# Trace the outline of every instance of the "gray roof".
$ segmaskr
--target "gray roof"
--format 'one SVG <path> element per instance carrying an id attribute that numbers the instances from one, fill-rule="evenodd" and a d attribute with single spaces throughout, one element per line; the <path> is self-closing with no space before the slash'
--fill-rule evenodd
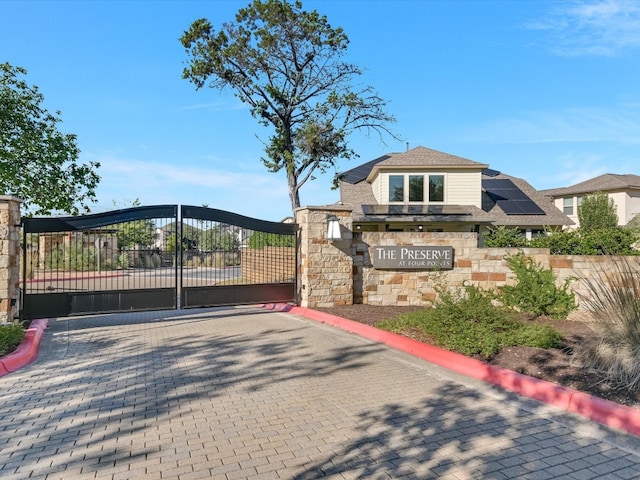
<path id="1" fill-rule="evenodd" d="M 510 180 L 538 206 L 546 213 L 543 215 L 507 215 L 484 191 L 482 200 L 483 204 L 483 210 L 494 217 L 493 224 L 498 225 L 513 226 L 511 227 L 530 225 L 559 226 L 572 225 L 574 222 L 560 210 L 556 207 L 550 199 L 532 187 L 529 183 L 522 179 L 497 172 L 491 176 L 483 175 L 483 179 L 487 178 L 504 179 Z"/>
<path id="2" fill-rule="evenodd" d="M 340 195 L 341 203 L 348 206 L 353 209 L 353 213 L 363 215 L 362 206 L 364 204 L 375 204 L 377 201 L 373 193 L 371 184 L 367 182 L 362 181 L 356 184 L 352 184 L 347 182 L 340 182 Z"/>
<path id="3" fill-rule="evenodd" d="M 386 222 L 457 222 L 514 226 L 560 226 L 574 224 L 571 220 L 553 204 L 551 200 L 537 191 L 525 180 L 503 174 L 494 170 L 489 170 L 486 165 L 459 157 L 423 147 L 417 147 L 402 154 L 389 154 L 361 165 L 345 173 L 340 184 L 340 204 L 353 210 L 352 214 L 355 221 Z M 369 181 L 364 181 L 374 168 L 387 167 L 392 166 L 414 166 L 467 167 L 483 169 L 483 179 L 509 179 L 545 212 L 541 215 L 507 215 L 489 195 L 482 191 L 482 209 L 471 205 L 457 206 L 464 214 L 454 215 L 364 215 L 363 206 L 378 204 Z"/>
<path id="4" fill-rule="evenodd" d="M 633 190 L 640 189 L 640 176 L 632 174 L 604 174 L 592 179 L 567 187 L 543 190 L 539 192 L 547 197 L 556 198 L 571 195 L 586 194 L 600 192 L 628 190 Z"/>
<path id="5" fill-rule="evenodd" d="M 455 168 L 468 168 L 483 169 L 488 167 L 488 165 L 424 147 L 418 146 L 404 153 L 389 154 L 388 158 L 384 159 L 372 166 L 372 172 L 381 167 L 424 167 Z"/>

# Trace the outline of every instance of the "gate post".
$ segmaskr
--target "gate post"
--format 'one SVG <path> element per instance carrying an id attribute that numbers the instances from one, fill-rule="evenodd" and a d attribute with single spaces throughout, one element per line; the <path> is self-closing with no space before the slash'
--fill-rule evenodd
<path id="1" fill-rule="evenodd" d="M 21 226 L 20 205 L 22 201 L 16 197 L 0 195 L 0 323 L 11 322 L 17 320 L 19 312 L 20 254 L 20 232 Z"/>
<path id="2" fill-rule="evenodd" d="M 300 306 L 310 308 L 330 307 L 353 304 L 353 258 L 354 254 L 351 213 L 351 209 L 331 207 L 304 207 L 295 210 L 295 218 L 299 228 L 299 260 L 297 281 L 298 301 Z M 328 222 L 330 218 L 338 219 L 340 226 L 340 240 L 332 240 L 328 238 Z"/>

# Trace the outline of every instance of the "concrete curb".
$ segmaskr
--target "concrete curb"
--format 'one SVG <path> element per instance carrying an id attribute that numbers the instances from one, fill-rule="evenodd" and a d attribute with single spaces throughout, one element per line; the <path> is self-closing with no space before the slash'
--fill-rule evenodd
<path id="1" fill-rule="evenodd" d="M 523 396 L 535 399 L 602 424 L 640 436 L 640 409 L 625 406 L 566 387 L 508 370 L 473 359 L 460 354 L 437 348 L 397 334 L 381 330 L 374 327 L 326 313 L 287 304 L 263 304 L 263 308 L 295 314 L 330 325 L 405 352 L 458 373 L 493 384 Z"/>
<path id="2" fill-rule="evenodd" d="M 37 358 L 40 344 L 42 340 L 45 330 L 48 324 L 48 320 L 44 319 L 41 319 L 32 321 L 25 334 L 23 341 L 15 351 L 10 354 L 0 358 L 0 377 L 17 370 L 32 362 Z"/>

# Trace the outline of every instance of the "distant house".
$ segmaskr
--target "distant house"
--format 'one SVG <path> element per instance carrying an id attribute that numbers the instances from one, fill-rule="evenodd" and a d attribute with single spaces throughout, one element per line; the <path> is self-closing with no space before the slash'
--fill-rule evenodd
<path id="1" fill-rule="evenodd" d="M 619 225 L 623 226 L 629 224 L 634 218 L 640 216 L 640 176 L 631 174 L 605 174 L 594 178 L 568 187 L 544 190 L 539 192 L 550 198 L 557 208 L 561 209 L 567 216 L 573 220 L 575 227 L 579 226 L 578 212 L 584 196 L 598 192 L 606 193 L 612 199 L 616 209 Z"/>
<path id="2" fill-rule="evenodd" d="M 488 228 L 499 226 L 518 227 L 528 239 L 548 228 L 561 228 L 573 222 L 547 198 L 543 196 L 524 180 L 490 169 L 488 165 L 423 147 L 416 147 L 404 153 L 395 153 L 384 155 L 345 172 L 340 177 L 340 203 L 352 209 L 354 231 L 412 231 L 457 232 L 473 231 L 481 234 Z"/>

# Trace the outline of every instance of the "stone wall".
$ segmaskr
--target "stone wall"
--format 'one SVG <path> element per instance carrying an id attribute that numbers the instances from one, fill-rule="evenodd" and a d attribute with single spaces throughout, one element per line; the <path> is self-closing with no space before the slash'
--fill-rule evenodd
<path id="1" fill-rule="evenodd" d="M 17 321 L 19 313 L 19 293 L 20 271 L 20 225 L 21 221 L 20 210 L 21 201 L 15 197 L 7 196 L 0 196 L 0 323 Z"/>
<path id="2" fill-rule="evenodd" d="M 296 210 L 296 222 L 299 227 L 298 302 L 300 306 L 312 308 L 352 304 L 354 296 L 353 289 L 353 259 L 355 252 L 352 240 L 350 210 L 307 207 Z M 328 215 L 335 215 L 341 223 L 342 240 L 332 241 L 327 240 L 327 219 Z"/>
<path id="3" fill-rule="evenodd" d="M 330 208 L 307 208 L 298 210 L 296 218 L 301 230 L 299 277 L 299 304 L 309 308 L 327 307 L 357 303 L 376 305 L 396 305 L 400 306 L 427 305 L 436 298 L 436 286 L 440 284 L 452 289 L 469 283 L 491 291 L 500 286 L 514 282 L 514 277 L 504 258 L 521 251 L 544 267 L 553 269 L 559 287 L 571 277 L 571 288 L 577 295 L 577 300 L 589 294 L 585 281 L 593 278 L 603 282 L 605 273 L 613 271 L 620 258 L 605 256 L 570 256 L 550 255 L 548 249 L 478 248 L 477 233 L 385 232 L 351 232 L 350 211 Z M 377 246 L 452 246 L 454 253 L 454 269 L 436 272 L 425 270 L 391 269 L 375 269 L 372 262 L 373 249 Z M 331 242 L 326 239 L 327 215 L 337 215 L 342 225 L 342 240 Z M 640 257 L 627 257 L 634 270 L 640 271 Z"/>

